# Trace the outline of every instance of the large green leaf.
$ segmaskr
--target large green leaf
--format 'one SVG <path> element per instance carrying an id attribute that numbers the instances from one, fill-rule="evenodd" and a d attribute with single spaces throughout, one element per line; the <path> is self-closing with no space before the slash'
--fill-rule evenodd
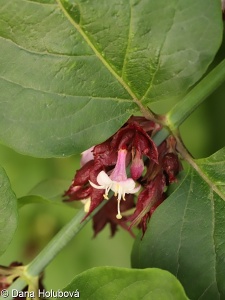
<path id="1" fill-rule="evenodd" d="M 212 60 L 220 44 L 222 33 L 220 0 L 173 0 L 169 1 L 159 0 L 100 0 L 62 0 L 54 1 L 0 0 L 0 118 L 0 141 L 23 153 L 42 157 L 70 155 L 102 141 L 112 134 L 134 113 L 140 110 L 140 103 L 147 104 L 176 97 L 184 93 L 201 77 Z"/>
<path id="2" fill-rule="evenodd" d="M 157 269 L 135 270 L 122 268 L 106 267 L 97 267 L 99 268 L 94 268 L 80 274 L 63 290 L 67 292 L 74 292 L 78 290 L 80 294 L 80 298 L 84 300 L 100 300 L 98 299 L 110 300 L 114 299 L 121 300 L 127 299 L 132 300 L 142 299 L 151 300 L 188 300 L 180 283 L 173 275 L 166 271 Z M 69 297 L 66 299 L 74 299 L 74 297 Z"/>
<path id="3" fill-rule="evenodd" d="M 149 227 L 142 241 L 138 238 L 135 243 L 132 255 L 132 263 L 134 267 L 144 268 L 147 267 L 155 267 L 165 269 L 174 274 L 180 281 L 184 287 L 188 296 L 192 299 L 210 300 L 225 299 L 225 279 L 224 275 L 225 269 L 225 197 L 224 181 L 225 169 L 225 149 L 223 149 L 208 158 L 195 161 L 195 169 L 191 168 L 181 184 L 169 198 L 155 212 L 150 222 Z"/>
<path id="4" fill-rule="evenodd" d="M 17 200 L 15 195 L 11 188 L 10 183 L 6 174 L 3 168 L 1 166 L 0 169 L 0 242 L 0 255 L 5 251 L 11 241 L 17 226 Z"/>

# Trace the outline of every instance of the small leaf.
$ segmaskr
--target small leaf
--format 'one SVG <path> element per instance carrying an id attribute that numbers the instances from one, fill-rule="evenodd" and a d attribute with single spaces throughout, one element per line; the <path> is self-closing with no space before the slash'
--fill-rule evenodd
<path id="1" fill-rule="evenodd" d="M 18 207 L 19 209 L 28 204 L 53 204 L 53 202 L 50 200 L 44 197 L 43 197 L 36 195 L 28 195 L 30 196 L 25 196 L 18 198 Z M 55 203 L 59 204 L 59 202 L 54 202 L 54 205 Z"/>
<path id="2" fill-rule="evenodd" d="M 36 185 L 29 193 L 29 195 L 37 195 L 53 200 L 61 200 L 64 192 L 68 187 L 70 185 L 70 181 L 66 180 L 58 179 L 47 179 L 49 180 L 45 180 Z"/>
<path id="3" fill-rule="evenodd" d="M 172 0 L 168 2 L 161 0 L 144 0 L 140 1 L 114 0 L 91 1 L 71 0 L 37 0 L 33 1 L 17 0 L 0 0 L 0 37 L 1 41 L 0 54 L 0 123 L 0 141 L 22 153 L 42 157 L 65 156 L 80 152 L 106 139 L 118 130 L 132 114 L 140 113 L 141 104 L 148 105 L 154 102 L 178 98 L 182 95 L 203 75 L 219 47 L 223 31 L 220 1 L 210 0 Z"/>
<path id="4" fill-rule="evenodd" d="M 18 200 L 18 204 L 19 208 L 20 208 L 27 204 L 33 204 L 31 203 L 42 204 L 50 204 L 65 205 L 63 201 L 63 196 L 64 192 L 68 187 L 70 183 L 66 180 L 56 179 L 49 179 L 51 180 L 46 180 L 41 182 L 31 190 L 28 194 L 28 195 L 21 197 Z M 73 204 L 73 208 L 79 208 L 83 206 L 76 202 Z"/>
<path id="5" fill-rule="evenodd" d="M 11 241 L 15 231 L 17 227 L 17 221 L 18 217 L 17 212 L 17 200 L 15 195 L 11 188 L 10 183 L 6 174 L 3 168 L 1 166 L 0 169 L 0 242 L 0 255 L 5 251 Z"/>
<path id="6" fill-rule="evenodd" d="M 188 296 L 193 300 L 198 299 L 204 300 L 211 299 L 225 299 L 225 279 L 224 275 L 225 265 L 225 245 L 224 241 L 225 231 L 225 191 L 224 186 L 225 152 L 224 148 L 208 158 L 195 161 L 196 165 L 195 169 L 191 168 L 181 184 L 169 198 L 155 211 L 151 220 L 147 231 L 142 241 L 138 237 L 135 243 L 132 254 L 132 265 L 137 268 L 155 267 L 165 269 L 174 274 L 180 281 L 184 287 Z M 198 279 L 193 281 L 193 278 Z"/>
<path id="7" fill-rule="evenodd" d="M 122 268 L 106 267 L 97 267 L 89 270 L 78 275 L 64 290 L 69 293 L 78 290 L 80 294 L 80 299 L 91 300 L 100 300 L 98 299 L 110 300 L 114 299 L 121 300 L 127 299 L 132 300 L 142 299 L 155 300 L 188 300 L 183 289 L 178 280 L 167 271 L 157 269 L 135 270 Z M 73 299 L 75 298 L 70 296 L 66 299 Z"/>

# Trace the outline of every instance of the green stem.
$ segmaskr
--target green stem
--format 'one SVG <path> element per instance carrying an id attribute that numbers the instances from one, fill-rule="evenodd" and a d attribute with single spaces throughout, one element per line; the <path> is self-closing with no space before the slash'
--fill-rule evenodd
<path id="1" fill-rule="evenodd" d="M 178 102 L 178 104 L 173 107 L 166 117 L 166 124 L 170 129 L 172 131 L 176 130 L 194 110 L 211 94 L 225 81 L 225 60 L 224 60 L 218 65 L 204 78 L 184 97 L 182 101 Z"/>
<path id="2" fill-rule="evenodd" d="M 40 274 L 44 269 L 52 260 L 68 243 L 86 224 L 90 219 L 90 216 L 82 222 L 81 222 L 85 215 L 86 214 L 83 209 L 80 209 L 73 219 L 60 230 L 43 250 L 34 259 L 27 267 L 27 273 L 32 276 L 36 276 Z"/>
<path id="3" fill-rule="evenodd" d="M 158 132 L 155 134 L 153 139 L 156 145 L 157 146 L 158 146 L 171 134 L 169 130 L 167 130 L 169 129 L 165 127 L 163 128 Z"/>
<path id="4" fill-rule="evenodd" d="M 29 278 L 30 277 L 34 277 L 39 275 L 44 269 L 53 259 L 71 240 L 89 221 L 107 202 L 105 199 L 83 222 L 81 222 L 85 215 L 86 214 L 82 208 L 69 223 L 64 226 L 55 236 L 49 243 L 35 258 L 27 267 L 25 277 Z M 9 295 L 6 300 L 13 300 L 12 293 L 13 289 L 19 290 L 23 290 L 27 283 L 26 281 L 19 277 L 8 289 Z M 6 298 L 0 297 L 1 300 Z"/>

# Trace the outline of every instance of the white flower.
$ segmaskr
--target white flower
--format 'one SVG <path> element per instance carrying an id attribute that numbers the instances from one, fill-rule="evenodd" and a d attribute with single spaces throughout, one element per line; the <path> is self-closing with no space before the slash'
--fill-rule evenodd
<path id="1" fill-rule="evenodd" d="M 93 182 L 89 181 L 91 185 L 92 186 L 97 189 L 104 189 L 105 191 L 104 198 L 108 200 L 108 194 L 111 189 L 113 191 L 115 196 L 117 196 L 118 204 L 117 210 L 118 212 L 116 217 L 121 220 L 122 216 L 120 210 L 120 203 L 121 199 L 125 200 L 125 194 L 133 194 L 139 191 L 140 187 L 141 186 L 139 186 L 135 188 L 136 183 L 135 182 L 132 178 L 127 178 L 125 162 L 126 162 L 126 158 L 127 150 L 121 148 L 118 152 L 118 157 L 116 165 L 113 171 L 109 177 L 106 173 L 107 172 L 102 171 L 99 173 L 96 179 L 99 185 L 94 184 Z"/>

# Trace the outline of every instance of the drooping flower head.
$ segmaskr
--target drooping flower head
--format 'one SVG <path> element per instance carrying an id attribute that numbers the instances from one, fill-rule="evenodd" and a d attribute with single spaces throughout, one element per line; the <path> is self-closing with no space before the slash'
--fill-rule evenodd
<path id="1" fill-rule="evenodd" d="M 65 193 L 66 201 L 82 201 L 85 205 L 86 217 L 105 199 L 109 199 L 107 204 L 99 211 L 93 219 L 93 226 L 95 235 L 108 223 L 110 224 L 112 235 L 116 232 L 117 226 L 120 226 L 131 233 L 131 227 L 138 225 L 144 233 L 147 227 L 148 221 L 154 211 L 166 198 L 166 187 L 175 181 L 177 173 L 181 170 L 181 167 L 176 150 L 176 143 L 174 139 L 170 137 L 157 148 L 152 139 L 156 132 L 160 129 L 159 125 L 142 117 L 131 117 L 124 126 L 106 141 L 91 148 L 82 153 L 81 168 L 77 171 L 70 187 Z M 126 223 L 130 223 L 129 227 Z"/>
<path id="2" fill-rule="evenodd" d="M 118 158 L 115 167 L 112 172 L 110 176 L 109 174 L 109 177 L 105 171 L 101 171 L 98 175 L 97 177 L 97 181 L 99 185 L 97 185 L 90 181 L 91 186 L 97 189 L 101 189 L 105 190 L 104 197 L 106 199 L 108 199 L 108 194 L 111 189 L 114 193 L 115 197 L 117 197 L 118 204 L 117 209 L 117 213 L 116 218 L 121 220 L 122 216 L 120 210 L 120 202 L 122 198 L 125 202 L 125 194 L 134 194 L 138 192 L 140 188 L 140 184 L 138 187 L 135 187 L 136 183 L 135 182 L 132 178 L 127 178 L 126 169 L 126 162 L 127 150 L 125 149 L 120 149 L 118 152 Z"/>

